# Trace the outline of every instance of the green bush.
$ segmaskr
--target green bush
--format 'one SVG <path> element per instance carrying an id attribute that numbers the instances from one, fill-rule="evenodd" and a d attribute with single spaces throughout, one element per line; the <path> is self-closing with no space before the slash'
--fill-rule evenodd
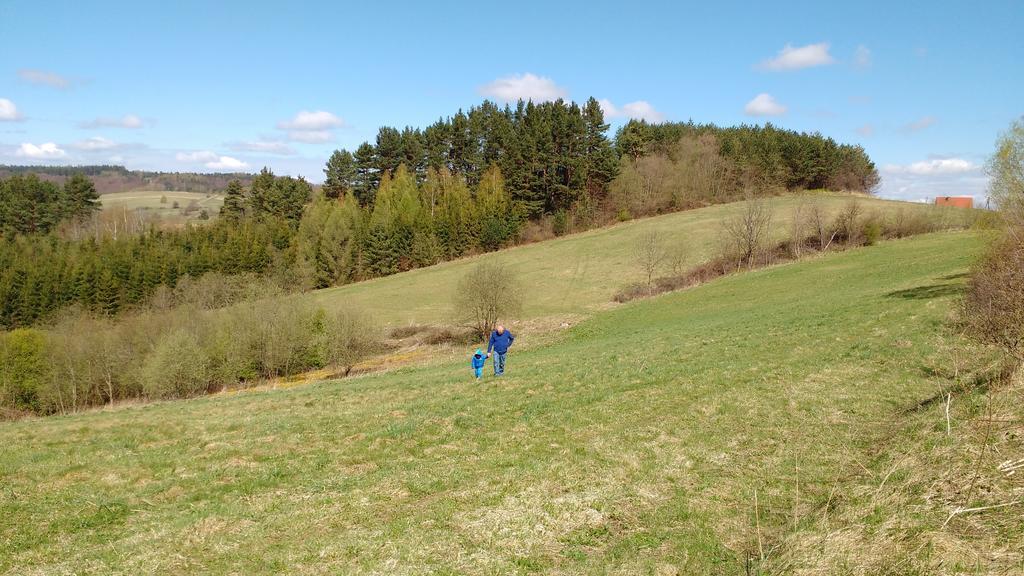
<path id="1" fill-rule="evenodd" d="M 482 220 L 480 230 L 479 244 L 484 250 L 491 251 L 499 249 L 508 241 L 512 234 L 513 229 L 505 219 L 497 216 L 490 216 Z"/>
<path id="2" fill-rule="evenodd" d="M 883 226 L 877 219 L 873 218 L 864 223 L 862 229 L 861 233 L 865 245 L 870 246 L 874 245 L 883 238 Z"/>
<path id="3" fill-rule="evenodd" d="M 569 221 L 567 212 L 564 210 L 559 210 L 554 213 L 552 220 L 552 229 L 555 236 L 561 236 L 565 234 L 569 231 Z"/>
<path id="4" fill-rule="evenodd" d="M 40 407 L 39 391 L 47 385 L 51 376 L 50 364 L 47 357 L 47 344 L 45 332 L 34 329 L 17 329 L 0 337 L 0 407 L 10 408 L 20 410 L 38 411 Z"/>
<path id="5" fill-rule="evenodd" d="M 157 399 L 194 396 L 207 390 L 209 383 L 207 367 L 208 361 L 206 353 L 197 340 L 196 335 L 185 329 L 177 329 L 162 336 L 152 351 L 144 360 L 141 371 L 143 391 L 147 397 Z"/>
<path id="6" fill-rule="evenodd" d="M 323 316 L 323 330 L 321 334 L 322 362 L 326 365 L 350 366 L 376 349 L 378 344 L 370 325 L 363 315 L 355 311 L 342 309 L 330 316 Z"/>

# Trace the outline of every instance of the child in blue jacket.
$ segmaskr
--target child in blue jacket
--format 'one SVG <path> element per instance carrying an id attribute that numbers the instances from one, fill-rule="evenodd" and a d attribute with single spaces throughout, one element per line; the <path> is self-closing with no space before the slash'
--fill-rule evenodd
<path id="1" fill-rule="evenodd" d="M 476 379 L 480 380 L 482 376 L 482 370 L 485 364 L 486 356 L 481 349 L 477 348 L 471 360 L 471 366 L 473 369 Z"/>

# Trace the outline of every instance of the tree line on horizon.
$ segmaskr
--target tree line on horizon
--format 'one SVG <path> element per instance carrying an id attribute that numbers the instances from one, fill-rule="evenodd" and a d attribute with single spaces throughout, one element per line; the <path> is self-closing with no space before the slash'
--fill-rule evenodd
<path id="1" fill-rule="evenodd" d="M 625 219 L 800 188 L 829 187 L 869 192 L 878 178 L 874 166 L 861 147 L 838 144 L 819 135 L 782 130 L 773 126 L 722 128 L 711 125 L 626 123 L 611 140 L 601 107 L 592 97 L 583 107 L 567 102 L 525 103 L 500 108 L 489 101 L 422 129 L 382 127 L 374 144 L 364 143 L 353 153 L 338 149 L 325 165 L 325 182 L 319 191 L 302 178 L 280 177 L 265 169 L 246 183 L 230 181 L 219 220 L 181 230 L 156 230 L 128 237 L 75 240 L 60 235 L 57 224 L 82 215 L 56 200 L 26 205 L 24 198 L 70 198 L 55 185 L 27 174 L 0 179 L 4 193 L 0 210 L 0 326 L 28 326 L 67 306 L 75 306 L 107 315 L 146 305 L 160 286 L 173 288 L 184 277 L 197 278 L 208 272 L 262 274 L 292 289 L 319 288 L 382 276 L 520 242 L 528 242 Z M 89 180 L 80 175 L 73 177 L 74 189 Z"/>

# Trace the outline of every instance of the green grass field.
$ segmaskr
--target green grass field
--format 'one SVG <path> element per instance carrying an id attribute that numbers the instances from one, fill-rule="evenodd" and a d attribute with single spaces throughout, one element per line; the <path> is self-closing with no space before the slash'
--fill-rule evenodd
<path id="1" fill-rule="evenodd" d="M 718 279 L 703 286 L 602 311 L 543 345 L 512 352 L 507 377 L 475 383 L 466 359 L 307 386 L 132 406 L 62 417 L 0 423 L 0 574 L 270 573 L 325 574 L 745 574 L 747 565 L 807 573 L 891 573 L 899 558 L 823 557 L 815 550 L 837 525 L 821 523 L 821 513 L 866 501 L 890 465 L 886 455 L 911 446 L 903 420 L 933 415 L 906 411 L 949 386 L 943 327 L 980 239 L 975 234 L 943 232 Z M 508 259 L 546 289 L 527 311 L 534 315 L 596 310 L 628 271 L 627 246 L 639 222 L 490 256 Z M 446 283 L 469 263 L 457 263 L 322 293 L 318 298 L 368 302 L 396 321 L 439 319 Z M 960 569 L 922 545 L 911 564 L 953 574 Z M 920 494 L 906 494 L 911 506 L 932 510 L 917 522 L 941 523 L 946 508 Z M 689 218 L 707 218 L 709 228 L 717 215 L 680 214 L 647 221 L 673 231 Z M 416 296 L 404 313 L 398 292 L 418 277 Z M 914 434 L 941 434 L 937 424 L 914 428 Z M 581 293 L 570 303 L 564 293 L 570 286 Z M 881 567 L 875 572 L 860 570 L 867 560 Z"/>
<path id="2" fill-rule="evenodd" d="M 609 307 L 613 295 L 626 284 L 640 280 L 644 276 L 633 255 L 638 238 L 650 231 L 661 233 L 665 245 L 684 245 L 687 265 L 695 265 L 711 257 L 718 244 L 718 233 L 722 219 L 742 212 L 743 203 L 732 203 L 637 220 L 540 243 L 522 246 L 359 283 L 318 291 L 313 296 L 318 303 L 327 307 L 346 305 L 364 309 L 383 324 L 452 323 L 459 321 L 452 314 L 452 291 L 459 278 L 478 262 L 489 260 L 505 263 L 521 278 L 525 293 L 523 319 L 555 319 L 571 315 L 584 316 Z M 819 205 L 830 214 L 838 213 L 851 199 L 850 195 L 822 193 L 772 198 L 770 202 L 773 209 L 773 227 L 778 237 L 787 234 L 793 208 L 798 204 Z M 888 215 L 897 210 L 934 212 L 952 219 L 963 219 L 964 211 L 940 211 L 930 206 L 865 197 L 856 197 L 865 211 Z"/>
<path id="3" fill-rule="evenodd" d="M 198 219 L 200 210 L 206 210 L 212 218 L 217 215 L 223 202 L 223 195 L 183 191 L 130 191 L 104 194 L 99 197 L 104 210 L 120 210 L 125 209 L 132 211 L 140 209 L 146 213 L 157 216 L 163 221 L 170 223 L 181 223 Z M 183 215 L 183 210 L 194 201 L 200 209 L 188 215 Z M 174 208 L 174 202 L 178 202 L 178 208 Z"/>

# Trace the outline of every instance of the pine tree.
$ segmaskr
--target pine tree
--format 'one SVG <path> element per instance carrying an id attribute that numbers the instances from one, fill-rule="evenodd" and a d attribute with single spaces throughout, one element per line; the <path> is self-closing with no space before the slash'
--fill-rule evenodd
<path id="1" fill-rule="evenodd" d="M 475 207 L 476 219 L 479 223 L 479 245 L 486 250 L 496 250 L 505 244 L 516 230 L 516 219 L 513 213 L 510 199 L 504 187 L 504 181 L 498 166 L 493 166 L 483 174 L 477 189 Z"/>
<path id="2" fill-rule="evenodd" d="M 426 160 L 424 147 L 420 131 L 407 126 L 402 132 L 400 140 L 401 144 L 400 150 L 401 162 L 415 177 L 417 181 L 422 181 L 425 174 Z"/>
<path id="3" fill-rule="evenodd" d="M 73 218 L 82 218 L 101 208 L 98 194 L 93 182 L 80 173 L 76 173 L 64 183 L 64 198 L 66 203 L 65 216 Z"/>
<path id="4" fill-rule="evenodd" d="M 422 225 L 417 227 L 413 234 L 410 252 L 410 257 L 413 264 L 417 267 L 423 267 L 432 265 L 438 263 L 442 258 L 442 247 L 439 241 L 430 228 L 426 225 Z"/>
<path id="5" fill-rule="evenodd" d="M 453 175 L 445 168 L 437 173 L 441 191 L 440 202 L 434 221 L 435 231 L 446 257 L 450 259 L 457 257 L 476 247 L 475 226 L 476 222 L 473 213 L 473 205 L 469 190 L 461 176 Z"/>
<path id="6" fill-rule="evenodd" d="M 119 311 L 121 307 L 119 285 L 110 269 L 105 268 L 100 275 L 97 287 L 95 302 L 98 311 L 108 315 L 114 315 Z"/>
<path id="7" fill-rule="evenodd" d="M 583 110 L 584 127 L 585 131 L 584 138 L 586 161 L 586 190 L 590 198 L 603 197 L 607 189 L 607 185 L 614 179 L 618 172 L 619 162 L 611 143 L 606 135 L 609 125 L 605 123 L 603 110 L 597 100 L 591 96 Z"/>
<path id="8" fill-rule="evenodd" d="M 379 129 L 376 139 L 376 170 L 381 173 L 387 172 L 394 173 L 402 162 L 402 137 L 400 132 L 396 128 L 385 126 Z"/>
<path id="9" fill-rule="evenodd" d="M 336 199 L 344 196 L 356 183 L 356 177 L 357 167 L 355 158 L 346 150 L 335 150 L 328 161 L 324 170 L 325 176 L 323 187 L 324 194 L 327 198 Z"/>
<path id="10" fill-rule="evenodd" d="M 353 189 L 354 195 L 362 206 L 373 206 L 376 192 L 380 182 L 381 175 L 377 168 L 376 148 L 366 141 L 357 148 L 354 156 L 356 167 L 355 183 Z"/>
<path id="11" fill-rule="evenodd" d="M 379 224 L 370 226 L 364 243 L 363 254 L 366 261 L 366 267 L 371 276 L 381 276 L 396 273 L 399 264 L 394 244 L 394 236 L 388 228 Z"/>
<path id="12" fill-rule="evenodd" d="M 245 211 L 246 203 L 245 192 L 240 181 L 234 178 L 227 186 L 223 205 L 220 211 L 220 216 L 227 221 L 232 222 L 237 222 L 245 216 Z"/>
<path id="13" fill-rule="evenodd" d="M 276 195 L 274 190 L 275 176 L 266 166 L 261 171 L 252 181 L 249 188 L 249 199 L 247 208 L 251 209 L 251 214 L 257 217 L 261 217 L 267 214 L 272 214 L 276 209 Z"/>

